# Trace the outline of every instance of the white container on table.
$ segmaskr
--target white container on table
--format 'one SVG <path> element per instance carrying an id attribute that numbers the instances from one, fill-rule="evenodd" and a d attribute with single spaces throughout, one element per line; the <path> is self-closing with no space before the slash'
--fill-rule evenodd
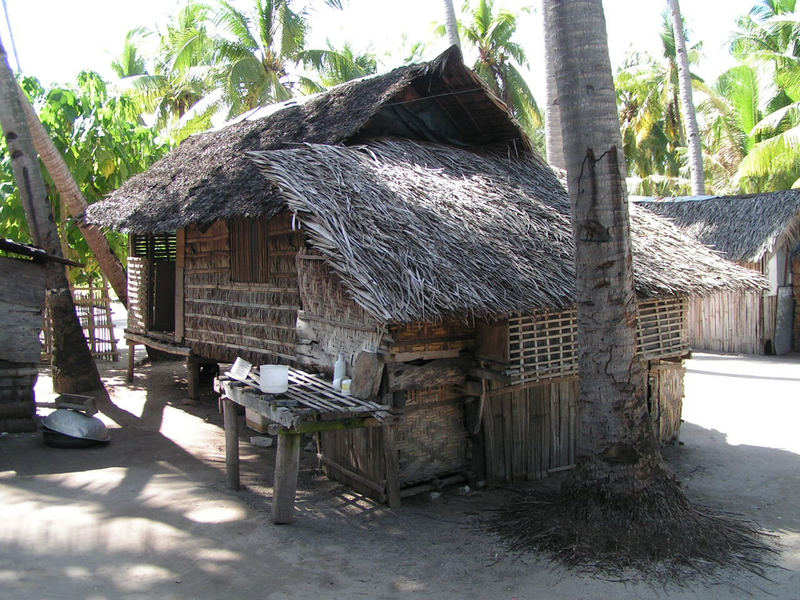
<path id="1" fill-rule="evenodd" d="M 265 393 L 276 394 L 286 392 L 288 388 L 288 365 L 260 365 L 260 390 Z"/>

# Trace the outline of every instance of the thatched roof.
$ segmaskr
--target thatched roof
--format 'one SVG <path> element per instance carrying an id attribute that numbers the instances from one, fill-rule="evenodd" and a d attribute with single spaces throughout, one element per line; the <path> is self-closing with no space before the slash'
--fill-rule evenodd
<path id="1" fill-rule="evenodd" d="M 770 253 L 785 239 L 796 240 L 800 237 L 800 189 L 767 193 L 732 196 L 712 196 L 637 200 L 637 204 L 655 213 L 670 219 L 699 241 L 717 250 L 730 260 L 741 262 L 757 262 Z"/>
<path id="2" fill-rule="evenodd" d="M 540 308 L 564 308 L 575 304 L 575 281 L 569 197 L 551 169 L 539 159 L 477 152 L 436 144 L 385 139 L 354 147 L 314 145 L 251 154 L 284 205 L 299 215 L 311 245 L 321 252 L 360 305 L 379 318 L 400 321 L 429 320 L 452 315 L 496 316 Z M 762 279 L 756 274 L 725 261 L 660 218 L 633 206 L 631 210 L 636 288 L 640 297 L 700 294 L 726 289 L 761 287 Z"/>
<path id="3" fill-rule="evenodd" d="M 192 136 L 145 172 L 132 178 L 102 202 L 90 206 L 86 220 L 122 231 L 144 233 L 168 232 L 195 223 L 206 223 L 239 215 L 258 216 L 270 205 L 271 189 L 266 186 L 252 163 L 245 155 L 247 151 L 278 149 L 301 143 L 334 144 L 384 136 L 436 141 L 463 146 L 510 145 L 520 151 L 530 150 L 528 141 L 502 105 L 473 72 L 464 66 L 458 49 L 453 47 L 432 61 L 399 68 L 388 73 L 348 82 L 321 94 L 255 110 L 245 117 L 220 129 Z"/>

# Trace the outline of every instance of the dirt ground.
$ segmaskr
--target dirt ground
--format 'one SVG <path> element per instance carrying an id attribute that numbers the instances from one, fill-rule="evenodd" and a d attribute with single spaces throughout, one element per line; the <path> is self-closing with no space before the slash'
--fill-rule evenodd
<path id="1" fill-rule="evenodd" d="M 477 525 L 488 509 L 514 494 L 506 488 L 461 494 L 447 489 L 437 501 L 426 495 L 407 500 L 399 511 L 391 511 L 319 475 L 314 452 L 304 452 L 295 524 L 275 527 L 269 518 L 274 448 L 260 449 L 249 444 L 250 430 L 241 431 L 243 492 L 232 492 L 225 488 L 224 437 L 215 397 L 207 386 L 199 404 L 187 403 L 185 370 L 180 362 L 139 367 L 133 386 L 124 384 L 124 362 L 102 366 L 110 398 L 101 402 L 101 416 L 112 432 L 110 445 L 80 451 L 47 448 L 36 433 L 0 436 L 0 597 L 22 599 L 213 598 L 250 599 L 323 598 L 630 599 L 800 598 L 800 357 L 765 358 L 696 354 L 688 366 L 681 444 L 665 448 L 665 455 L 694 500 L 753 519 L 778 537 L 780 566 L 769 570 L 769 581 L 738 572 L 725 572 L 717 584 L 688 582 L 686 587 L 668 590 L 643 583 L 599 579 L 559 569 L 532 555 L 512 555 Z M 52 396 L 49 378 L 43 372 L 37 387 L 38 400 Z"/>

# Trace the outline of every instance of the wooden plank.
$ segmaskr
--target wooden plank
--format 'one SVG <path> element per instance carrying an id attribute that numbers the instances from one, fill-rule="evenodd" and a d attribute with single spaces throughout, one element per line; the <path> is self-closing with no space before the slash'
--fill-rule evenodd
<path id="1" fill-rule="evenodd" d="M 299 465 L 300 447 L 302 435 L 285 431 L 281 431 L 278 437 L 278 441 L 273 490 L 272 513 L 272 519 L 274 523 L 279 524 L 291 523 L 294 518 L 294 503 L 296 494 Z"/>
<path id="2" fill-rule="evenodd" d="M 390 508 L 397 509 L 401 506 L 399 475 L 398 474 L 398 453 L 396 448 L 394 426 L 388 425 L 382 428 L 381 431 L 383 438 L 383 448 L 385 464 L 386 482 L 386 491 Z"/>
<path id="3" fill-rule="evenodd" d="M 381 381 L 384 369 L 384 364 L 381 356 L 372 352 L 361 352 L 356 359 L 351 378 L 351 393 L 358 398 L 373 398 L 379 393 Z"/>
<path id="4" fill-rule="evenodd" d="M 0 302 L 0 332 L 2 336 L 2 344 L 0 344 L 0 359 L 12 362 L 34 363 L 39 361 L 41 353 L 41 345 L 39 339 L 43 318 L 40 309 L 16 305 L 12 303 Z"/>
<path id="5" fill-rule="evenodd" d="M 509 361 L 509 342 L 508 335 L 509 331 L 508 320 L 502 320 L 490 324 L 482 322 L 476 323 L 475 332 L 476 344 L 475 353 L 476 357 L 503 363 Z"/>
<path id="6" fill-rule="evenodd" d="M 238 418 L 236 404 L 228 398 L 223 398 L 223 413 L 226 449 L 226 470 L 229 487 L 234 490 L 240 490 L 239 453 L 238 426 Z"/>
<path id="7" fill-rule="evenodd" d="M 191 355 L 191 350 L 190 348 L 172 343 L 154 339 L 148 335 L 134 333 L 126 331 L 125 336 L 129 343 L 132 342 L 144 345 L 171 354 L 179 355 L 187 357 Z"/>
<path id="8" fill-rule="evenodd" d="M 386 363 L 386 370 L 389 391 L 396 391 L 436 387 L 446 385 L 463 385 L 466 379 L 466 371 L 467 361 L 460 359 L 441 359 L 419 366 L 402 363 Z"/>
<path id="9" fill-rule="evenodd" d="M 0 281 L 6 284 L 0 286 L 0 301 L 9 302 L 21 307 L 25 307 L 41 311 L 44 307 L 46 272 L 45 267 L 32 261 L 15 259 L 8 257 L 0 256 Z M 13 281 L 13 285 L 7 284 Z"/>
<path id="10" fill-rule="evenodd" d="M 426 350 L 415 352 L 399 352 L 390 354 L 389 357 L 392 362 L 411 362 L 417 360 L 431 360 L 451 358 L 458 358 L 461 354 L 462 349 L 450 349 L 446 350 Z"/>

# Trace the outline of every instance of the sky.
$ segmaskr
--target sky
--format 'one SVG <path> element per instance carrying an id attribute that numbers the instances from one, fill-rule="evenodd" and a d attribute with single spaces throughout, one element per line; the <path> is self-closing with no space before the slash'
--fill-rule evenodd
<path id="1" fill-rule="evenodd" d="M 71 82 L 82 69 L 94 69 L 109 79 L 114 76 L 109 63 L 120 54 L 126 31 L 138 26 L 153 27 L 175 12 L 179 0 L 14 0 L 2 0 L 6 5 L 21 69 L 27 75 L 37 76 L 44 84 Z M 402 46 L 404 34 L 410 41 L 431 40 L 425 58 L 432 58 L 446 48 L 446 42 L 432 33 L 434 22 L 444 22 L 442 0 L 350 0 L 346 12 L 333 11 L 324 6 L 322 0 L 311 0 L 311 34 L 308 47 L 323 47 L 327 38 L 337 46 L 348 40 L 357 50 L 370 49 L 379 56 Z M 690 42 L 704 41 L 702 61 L 692 70 L 709 81 L 733 64 L 724 45 L 735 26 L 736 17 L 747 13 L 757 0 L 684 0 L 681 8 L 689 30 Z M 662 13 L 667 4 L 666 0 L 604 0 L 612 65 L 617 67 L 629 50 L 649 51 L 659 56 Z M 530 65 L 527 79 L 536 96 L 543 100 L 544 74 L 542 68 L 543 46 L 539 0 L 495 0 L 495 5 L 513 10 L 523 6 L 532 6 L 531 14 L 521 15 L 516 39 L 526 50 Z M 0 34 L 13 68 L 15 63 L 5 18 L 0 14 Z M 236 6 L 247 6 L 252 0 L 233 0 Z M 455 0 L 456 8 L 460 6 L 462 0 Z"/>

